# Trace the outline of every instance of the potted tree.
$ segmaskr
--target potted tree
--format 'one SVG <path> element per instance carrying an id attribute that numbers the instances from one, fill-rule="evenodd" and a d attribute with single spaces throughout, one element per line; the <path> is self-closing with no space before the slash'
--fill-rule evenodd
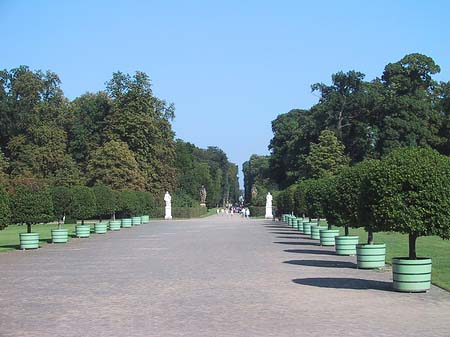
<path id="1" fill-rule="evenodd" d="M 323 208 L 324 202 L 323 198 L 327 198 L 322 191 L 325 187 L 326 182 L 326 178 L 321 178 L 319 179 L 310 179 L 304 182 L 308 185 L 305 190 L 305 198 L 307 211 L 310 218 L 317 218 L 317 223 L 311 225 L 311 231 L 310 238 L 316 240 L 320 240 L 320 230 L 327 229 L 327 226 L 321 225 L 321 219 L 324 219 L 324 212 Z"/>
<path id="2" fill-rule="evenodd" d="M 339 235 L 339 229 L 333 229 L 333 226 L 336 222 L 336 217 L 334 205 L 333 203 L 336 186 L 336 178 L 332 176 L 331 177 L 325 178 L 320 179 L 317 184 L 316 193 L 318 194 L 321 205 L 323 215 L 327 220 L 327 228 L 320 230 L 320 244 L 323 246 L 335 246 L 335 237 Z"/>
<path id="3" fill-rule="evenodd" d="M 430 257 L 418 257 L 416 249 L 417 238 L 430 235 L 437 235 L 444 239 L 450 239 L 450 159 L 434 150 L 422 148 L 402 148 L 394 151 L 383 160 L 381 165 L 368 176 L 367 183 L 367 191 L 369 206 L 369 213 L 374 223 L 381 227 L 385 227 L 397 232 L 407 234 L 409 239 L 409 254 L 405 257 L 394 257 L 392 261 L 393 265 L 393 285 L 395 290 L 405 292 L 417 292 L 429 290 L 431 282 L 431 271 L 432 261 Z"/>
<path id="4" fill-rule="evenodd" d="M 108 226 L 108 221 L 102 221 L 104 216 L 105 216 L 111 219 L 116 210 L 116 200 L 112 190 L 110 187 L 102 185 L 97 185 L 92 188 L 95 196 L 96 202 L 96 213 L 99 218 L 99 222 L 96 222 L 94 226 L 94 232 L 97 234 L 103 234 L 107 232 Z"/>
<path id="5" fill-rule="evenodd" d="M 350 227 L 355 228 L 362 227 L 367 224 L 364 218 L 359 218 L 359 212 L 361 196 L 361 185 L 364 178 L 367 173 L 377 162 L 372 160 L 366 160 L 351 167 L 345 168 L 339 173 L 336 179 L 335 189 L 331 199 L 335 213 L 336 222 L 336 226 L 344 227 L 344 235 L 340 235 L 335 238 L 337 255 L 356 255 L 356 247 L 359 243 L 359 237 L 350 235 L 349 230 Z M 368 233 L 368 244 L 373 244 L 373 231 L 371 226 L 365 226 Z M 378 264 L 384 265 L 384 260 Z M 361 265 L 365 264 L 361 260 Z M 360 246 L 362 250 L 365 247 Z"/>
<path id="6" fill-rule="evenodd" d="M 121 221 L 121 227 L 128 228 L 133 226 L 133 222 L 132 217 L 136 215 L 139 209 L 139 199 L 136 191 L 121 191 L 119 197 L 119 206 L 120 212 L 123 217 Z"/>
<path id="7" fill-rule="evenodd" d="M 27 224 L 27 232 L 19 234 L 21 249 L 34 249 L 39 248 L 39 233 L 35 232 L 32 232 L 32 225 L 39 223 L 44 223 L 52 221 L 54 218 L 53 206 L 51 196 L 47 187 L 35 180 L 30 180 L 32 179 L 20 183 L 13 187 L 12 194 L 12 214 L 14 223 L 23 224 Z"/>
<path id="8" fill-rule="evenodd" d="M 72 196 L 72 202 L 70 212 L 71 217 L 81 220 L 81 224 L 77 224 L 75 227 L 75 233 L 76 237 L 81 238 L 86 238 L 90 237 L 90 224 L 85 224 L 85 220 L 95 215 L 96 213 L 96 205 L 95 196 L 92 190 L 85 186 L 76 186 L 71 188 Z"/>
<path id="9" fill-rule="evenodd" d="M 69 213 L 72 201 L 72 194 L 70 188 L 65 186 L 55 186 L 51 188 L 51 192 L 52 200 L 54 208 L 55 215 L 58 221 L 58 229 L 52 229 L 51 231 L 52 243 L 64 243 L 68 242 L 68 229 L 62 228 L 61 224 L 65 221 L 66 215 Z"/>

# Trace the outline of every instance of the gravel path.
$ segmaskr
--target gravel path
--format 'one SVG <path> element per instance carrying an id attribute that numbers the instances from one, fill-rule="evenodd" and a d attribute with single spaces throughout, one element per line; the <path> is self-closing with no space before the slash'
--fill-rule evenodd
<path id="1" fill-rule="evenodd" d="M 239 217 L 213 216 L 203 219 L 172 221 L 154 221 L 141 226 L 101 235 L 94 235 L 89 239 L 73 239 L 66 245 L 48 245 L 36 251 L 17 251 L 0 254 L 0 336 L 81 336 L 164 336 L 369 336 L 450 336 L 450 294 L 434 286 L 428 293 L 414 294 L 395 293 L 391 289 L 391 273 L 359 270 L 355 269 L 355 257 L 337 257 L 331 248 L 318 247 L 316 242 L 305 238 L 278 222 L 259 220 L 246 220 Z"/>

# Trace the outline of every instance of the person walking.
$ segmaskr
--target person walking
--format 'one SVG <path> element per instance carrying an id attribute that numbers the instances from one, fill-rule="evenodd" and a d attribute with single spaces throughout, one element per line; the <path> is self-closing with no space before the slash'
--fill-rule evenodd
<path id="1" fill-rule="evenodd" d="M 250 216 L 250 212 L 249 208 L 246 208 L 245 211 L 245 217 L 248 219 Z"/>

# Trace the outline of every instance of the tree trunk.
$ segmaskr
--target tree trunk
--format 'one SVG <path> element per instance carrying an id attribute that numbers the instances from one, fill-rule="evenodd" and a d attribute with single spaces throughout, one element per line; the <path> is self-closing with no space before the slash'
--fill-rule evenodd
<path id="1" fill-rule="evenodd" d="M 345 231 L 345 236 L 348 236 L 349 234 L 349 228 L 347 225 L 344 227 Z"/>
<path id="2" fill-rule="evenodd" d="M 409 259 L 413 260 L 417 259 L 416 252 L 416 244 L 417 234 L 413 233 L 411 234 L 409 234 Z"/>
<path id="3" fill-rule="evenodd" d="M 115 221 L 116 219 L 115 214 L 116 216 L 115 211 L 112 215 L 112 220 Z"/>
<path id="4" fill-rule="evenodd" d="M 367 243 L 371 245 L 374 243 L 373 231 L 371 230 L 369 230 L 368 233 L 368 239 Z"/>
<path id="5" fill-rule="evenodd" d="M 332 227 L 331 223 L 328 223 L 328 230 L 331 230 L 332 228 Z"/>
<path id="6" fill-rule="evenodd" d="M 31 231 L 32 225 L 29 223 L 27 223 L 27 233 L 32 233 L 32 229 Z"/>
<path id="7" fill-rule="evenodd" d="M 84 219 L 82 219 L 81 225 L 84 225 Z"/>

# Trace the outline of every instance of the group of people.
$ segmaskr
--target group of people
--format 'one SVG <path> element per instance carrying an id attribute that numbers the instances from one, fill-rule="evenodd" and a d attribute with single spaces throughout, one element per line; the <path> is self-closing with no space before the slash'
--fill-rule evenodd
<path id="1" fill-rule="evenodd" d="M 227 216 L 232 216 L 235 212 L 236 214 L 239 213 L 242 217 L 249 218 L 250 216 L 250 212 L 249 208 L 242 208 L 232 207 L 229 207 L 225 208 L 217 208 L 216 213 L 217 211 L 217 215 L 221 215 L 222 216 L 226 215 Z"/>

